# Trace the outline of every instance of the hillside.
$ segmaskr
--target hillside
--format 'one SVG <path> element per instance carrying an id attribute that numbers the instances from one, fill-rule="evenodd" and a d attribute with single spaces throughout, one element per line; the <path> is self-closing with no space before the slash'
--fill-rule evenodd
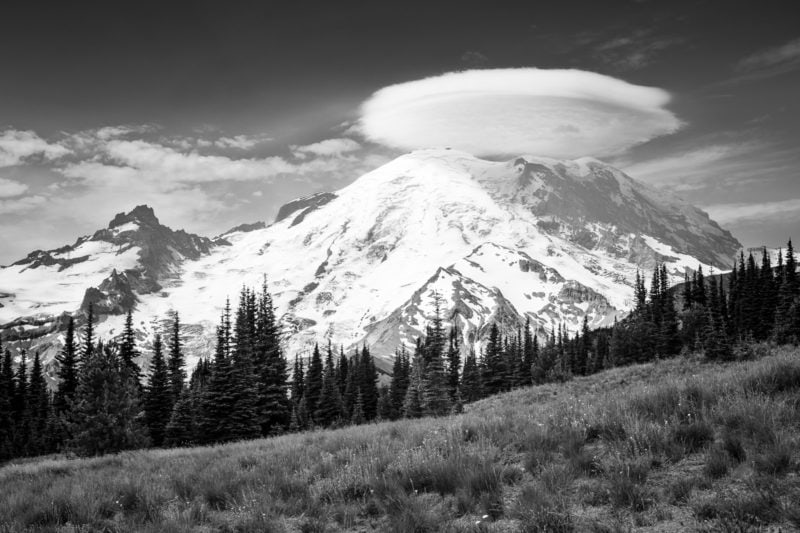
<path id="1" fill-rule="evenodd" d="M 756 346 L 749 351 L 762 359 L 719 365 L 693 357 L 613 369 L 567 382 L 525 388 L 468 405 L 464 414 L 438 419 L 405 420 L 327 431 L 316 431 L 214 447 L 133 452 L 84 460 L 47 458 L 0 467 L 0 531 L 51 531 L 81 528 L 126 531 L 600 531 L 750 530 L 767 525 L 791 532 L 800 529 L 800 404 L 800 351 Z"/>

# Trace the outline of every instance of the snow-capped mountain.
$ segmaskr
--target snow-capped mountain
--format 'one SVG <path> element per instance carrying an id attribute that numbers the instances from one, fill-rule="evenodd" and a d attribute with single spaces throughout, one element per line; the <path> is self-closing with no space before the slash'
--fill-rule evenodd
<path id="1" fill-rule="evenodd" d="M 512 331 L 528 318 L 541 333 L 561 322 L 574 331 L 586 315 L 593 327 L 607 325 L 630 309 L 633 281 L 637 268 L 648 272 L 657 261 L 666 262 L 675 282 L 682 280 L 686 268 L 727 268 L 740 244 L 701 211 L 670 195 L 637 182 L 618 170 L 594 159 L 563 161 L 527 156 L 506 162 L 491 162 L 452 150 L 426 150 L 409 153 L 365 175 L 339 191 L 298 199 L 282 207 L 274 223 L 238 226 L 213 241 L 160 226 L 151 209 L 141 206 L 126 215 L 119 215 L 107 228 L 58 250 L 36 253 L 0 271 L 0 322 L 4 338 L 47 349 L 51 357 L 63 324 L 62 313 L 74 313 L 91 300 L 105 314 L 98 330 L 104 336 L 119 334 L 122 310 L 134 305 L 142 338 L 149 338 L 170 310 L 178 310 L 190 329 L 190 349 L 197 356 L 207 351 L 225 298 L 235 299 L 242 285 L 257 286 L 266 274 L 284 330 L 286 348 L 290 354 L 305 351 L 317 341 L 352 346 L 367 342 L 376 354 L 388 359 L 401 342 L 412 343 L 432 315 L 434 297 L 443 298 L 446 319 L 458 323 L 467 343 L 479 343 L 493 321 Z"/>

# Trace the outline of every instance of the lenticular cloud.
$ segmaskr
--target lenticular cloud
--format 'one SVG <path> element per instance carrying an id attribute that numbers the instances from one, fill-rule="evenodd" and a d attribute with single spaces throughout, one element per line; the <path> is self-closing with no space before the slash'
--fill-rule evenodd
<path id="1" fill-rule="evenodd" d="M 562 158 L 619 154 L 633 146 L 677 130 L 682 123 L 664 107 L 670 100 L 670 94 L 661 89 L 634 85 L 611 77 L 579 70 L 551 70 L 520 68 L 463 71 L 390 86 L 375 92 L 361 107 L 360 129 L 368 140 L 403 150 L 440 147 L 451 147 L 482 156 L 500 156 L 530 154 Z"/>

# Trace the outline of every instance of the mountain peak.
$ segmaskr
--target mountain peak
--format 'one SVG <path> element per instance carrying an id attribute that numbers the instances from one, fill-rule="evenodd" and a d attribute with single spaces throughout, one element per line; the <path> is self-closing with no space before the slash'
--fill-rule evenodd
<path id="1" fill-rule="evenodd" d="M 159 221 L 152 207 L 143 204 L 135 207 L 134 209 L 127 213 L 118 213 L 109 224 L 109 230 L 130 222 L 137 222 L 148 225 L 160 225 Z"/>

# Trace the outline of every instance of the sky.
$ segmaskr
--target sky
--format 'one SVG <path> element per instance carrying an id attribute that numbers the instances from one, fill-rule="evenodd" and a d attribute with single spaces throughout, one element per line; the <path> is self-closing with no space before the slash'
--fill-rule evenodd
<path id="1" fill-rule="evenodd" d="M 619 167 L 635 178 L 670 190 L 706 210 L 746 246 L 780 246 L 790 237 L 800 238 L 800 20 L 790 1 L 562 1 L 516 2 L 463 0 L 455 2 L 146 2 L 18 2 L 4 8 L 0 45 L 4 52 L 0 68 L 0 264 L 9 264 L 33 250 L 56 248 L 105 226 L 114 215 L 145 203 L 154 207 L 163 224 L 212 237 L 241 223 L 273 219 L 280 205 L 298 196 L 338 189 L 396 156 L 419 147 L 454 146 L 488 159 L 502 160 L 525 154 L 569 158 L 593 156 Z"/>

